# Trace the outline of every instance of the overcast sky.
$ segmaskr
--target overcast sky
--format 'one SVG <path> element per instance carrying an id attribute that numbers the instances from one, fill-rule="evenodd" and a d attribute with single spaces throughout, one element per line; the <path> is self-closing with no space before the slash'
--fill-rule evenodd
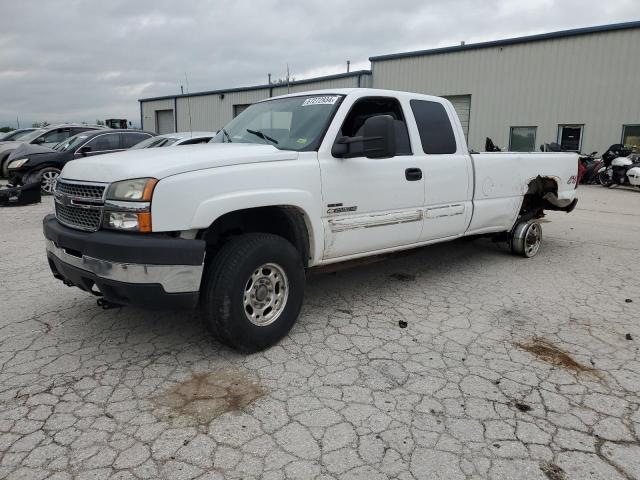
<path id="1" fill-rule="evenodd" d="M 266 83 L 268 71 L 276 78 L 285 76 L 287 63 L 296 79 L 345 71 L 345 61 L 350 58 L 353 69 L 369 68 L 368 56 L 458 44 L 462 40 L 469 43 L 572 28 L 635 20 L 639 18 L 638 0 L 386 0 L 321 0 L 232 0 L 228 1 L 124 0 L 93 1 L 65 0 L 2 1 L 0 29 L 0 125 L 15 125 L 17 115 L 23 124 L 39 121 L 91 121 L 108 118 L 127 118 L 139 123 L 139 98 L 179 93 L 187 72 L 190 92 Z"/>

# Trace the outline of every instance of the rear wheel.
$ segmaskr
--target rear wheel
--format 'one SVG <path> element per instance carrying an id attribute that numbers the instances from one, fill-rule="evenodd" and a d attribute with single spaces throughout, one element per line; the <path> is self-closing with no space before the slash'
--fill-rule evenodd
<path id="1" fill-rule="evenodd" d="M 252 233 L 239 236 L 229 241 L 207 264 L 201 290 L 201 311 L 204 322 L 216 338 L 230 347 L 246 352 L 255 352 L 274 345 L 288 333 L 297 319 L 302 305 L 305 281 L 304 268 L 298 251 L 285 239 L 274 234 Z"/>
<path id="2" fill-rule="evenodd" d="M 537 221 L 532 220 L 520 223 L 515 227 L 511 237 L 511 249 L 513 253 L 528 258 L 535 256 L 539 251 L 542 239 L 542 227 Z"/>

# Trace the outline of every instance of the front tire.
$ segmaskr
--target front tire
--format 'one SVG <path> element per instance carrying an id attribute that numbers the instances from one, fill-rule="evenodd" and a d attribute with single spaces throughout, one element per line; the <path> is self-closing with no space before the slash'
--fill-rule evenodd
<path id="1" fill-rule="evenodd" d="M 610 187 L 613 185 L 613 181 L 610 176 L 607 172 L 607 170 L 598 173 L 598 181 L 600 185 L 606 187 Z"/>
<path id="2" fill-rule="evenodd" d="M 60 174 L 60 169 L 52 167 L 47 167 L 40 170 L 26 175 L 22 182 L 25 185 L 36 182 L 40 183 L 40 187 L 42 195 L 52 195 L 54 190 L 56 181 Z"/>
<path id="3" fill-rule="evenodd" d="M 10 154 L 9 154 L 1 158 L 0 159 L 0 168 L 2 177 L 7 178 L 9 177 L 8 164 L 8 158 Z"/>
<path id="4" fill-rule="evenodd" d="M 245 352 L 256 352 L 274 345 L 288 333 L 297 319 L 303 302 L 305 281 L 304 267 L 299 253 L 291 243 L 276 234 L 252 233 L 239 236 L 226 243 L 215 256 L 207 262 L 201 290 L 201 314 L 205 324 L 217 339 L 229 347 Z"/>

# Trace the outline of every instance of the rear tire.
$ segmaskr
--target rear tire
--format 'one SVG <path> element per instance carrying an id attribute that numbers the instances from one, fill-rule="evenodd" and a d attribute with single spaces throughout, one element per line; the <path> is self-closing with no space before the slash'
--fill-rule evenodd
<path id="1" fill-rule="evenodd" d="M 539 252 L 542 239 L 542 227 L 537 221 L 533 220 L 528 220 L 530 221 L 518 223 L 511 234 L 511 249 L 513 253 L 522 256 L 526 258 L 530 258 L 534 256 Z"/>
<path id="2" fill-rule="evenodd" d="M 274 345 L 289 332 L 297 319 L 303 302 L 305 281 L 304 267 L 299 253 L 291 243 L 277 235 L 262 233 L 251 233 L 239 236 L 226 243 L 214 257 L 207 261 L 201 289 L 201 312 L 204 323 L 219 341 L 232 348 L 245 352 L 256 352 Z"/>

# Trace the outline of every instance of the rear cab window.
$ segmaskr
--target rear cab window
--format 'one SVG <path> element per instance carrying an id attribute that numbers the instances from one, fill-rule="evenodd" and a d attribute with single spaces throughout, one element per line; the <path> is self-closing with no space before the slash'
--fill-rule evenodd
<path id="1" fill-rule="evenodd" d="M 425 154 L 454 154 L 457 150 L 456 140 L 450 120 L 446 110 L 441 103 L 430 101 L 412 99 L 410 103 L 417 125 L 423 150 Z"/>

